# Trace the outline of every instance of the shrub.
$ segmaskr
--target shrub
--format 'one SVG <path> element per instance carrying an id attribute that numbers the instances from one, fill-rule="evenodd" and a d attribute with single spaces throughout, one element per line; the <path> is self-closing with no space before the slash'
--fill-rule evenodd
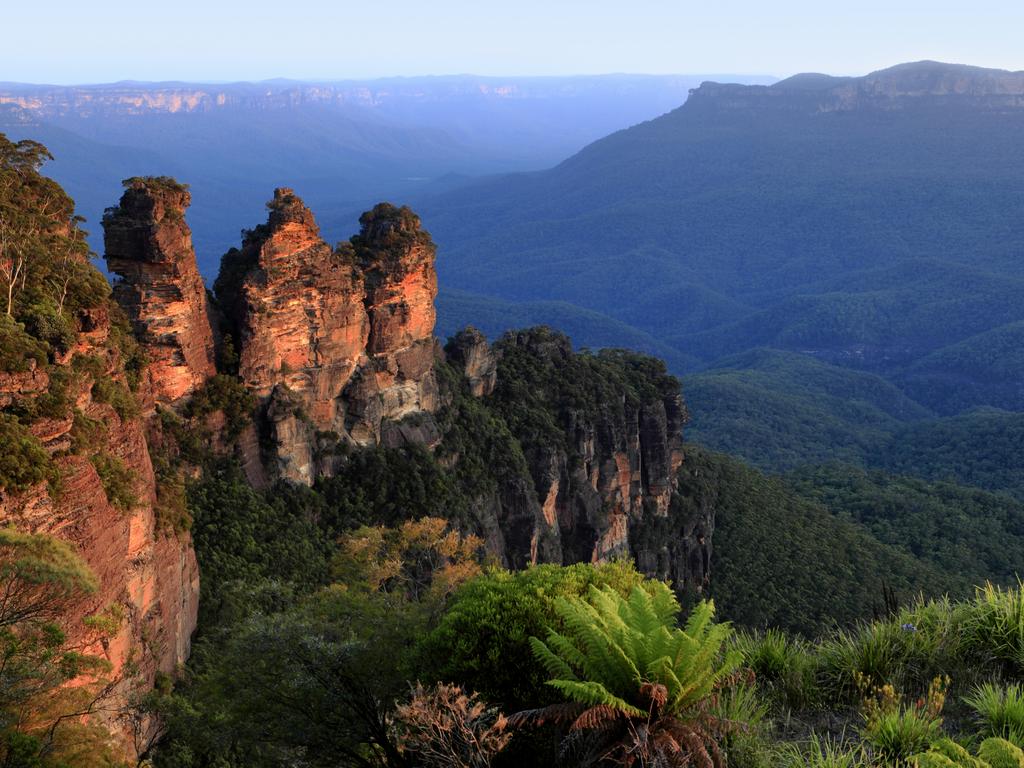
<path id="1" fill-rule="evenodd" d="M 966 632 L 967 643 L 970 649 L 983 659 L 1001 663 L 1006 671 L 1017 676 L 1024 672 L 1024 589 L 1019 581 L 1016 588 L 1005 588 L 989 583 L 979 589 L 968 613 Z"/>
<path id="2" fill-rule="evenodd" d="M 75 409 L 72 426 L 70 433 L 71 445 L 71 453 L 80 454 L 88 451 L 98 445 L 106 431 L 106 425 L 100 420 L 92 418 L 82 411 Z"/>
<path id="3" fill-rule="evenodd" d="M 47 355 L 45 346 L 26 332 L 25 327 L 6 314 L 0 312 L 0 372 L 13 373 L 29 371 L 33 364 L 45 365 L 47 361 Z"/>
<path id="4" fill-rule="evenodd" d="M 135 493 L 135 473 L 126 467 L 120 459 L 104 451 L 100 451 L 90 457 L 99 477 L 108 500 L 111 505 L 123 512 L 131 511 L 138 503 L 138 499 Z"/>
<path id="5" fill-rule="evenodd" d="M 201 418 L 218 411 L 225 415 L 225 432 L 228 439 L 235 439 L 248 424 L 256 401 L 254 397 L 239 379 L 222 374 L 217 374 L 206 382 L 202 388 L 194 393 L 184 410 L 185 418 Z"/>
<path id="6" fill-rule="evenodd" d="M 932 744 L 928 752 L 916 755 L 912 763 L 918 768 L 956 768 L 961 766 L 965 768 L 1024 768 L 1024 752 L 1018 747 L 1002 739 L 996 738 L 986 739 L 979 748 L 977 758 L 972 757 L 964 747 L 947 738 L 943 738 Z"/>
<path id="7" fill-rule="evenodd" d="M 399 749 L 417 765 L 427 768 L 487 768 L 491 763 L 492 758 L 506 746 L 511 737 L 506 731 L 507 721 L 501 713 L 485 704 L 476 693 L 466 695 L 460 687 L 441 684 L 426 689 L 418 683 L 409 702 L 398 706 L 393 717 L 392 724 Z"/>
<path id="8" fill-rule="evenodd" d="M 102 375 L 95 379 L 92 389 L 92 396 L 98 402 L 105 403 L 111 405 L 121 419 L 129 419 L 137 417 L 141 411 L 137 401 L 128 388 L 108 375 Z"/>
<path id="9" fill-rule="evenodd" d="M 929 688 L 927 696 L 908 705 L 904 704 L 892 685 L 870 687 L 867 678 L 861 677 L 858 682 L 866 695 L 862 705 L 865 724 L 860 733 L 884 765 L 902 766 L 907 765 L 911 757 L 927 749 L 929 745 L 940 737 L 942 721 L 941 715 L 949 682 L 949 678 L 935 678 Z"/>
<path id="10" fill-rule="evenodd" d="M 11 492 L 20 492 L 44 480 L 53 479 L 54 472 L 50 456 L 37 438 L 15 418 L 9 415 L 0 413 L 0 445 L 4 446 L 0 454 L 0 490 Z"/>
<path id="11" fill-rule="evenodd" d="M 813 734 L 806 744 L 787 744 L 782 748 L 777 765 L 781 768 L 867 768 L 867 759 L 862 748 L 848 748 L 837 740 Z"/>
<path id="12" fill-rule="evenodd" d="M 788 636 L 779 630 L 772 628 L 763 633 L 741 633 L 737 635 L 734 645 L 741 652 L 745 665 L 754 672 L 759 687 L 771 695 L 780 705 L 795 709 L 808 709 L 820 701 L 820 692 L 815 678 L 820 661 L 805 641 L 799 638 Z"/>
<path id="13" fill-rule="evenodd" d="M 507 709 L 538 705 L 558 700 L 550 688 L 544 685 L 545 674 L 533 661 L 528 642 L 529 637 L 542 635 L 548 627 L 562 627 L 555 605 L 558 598 L 583 597 L 591 585 L 611 587 L 623 595 L 643 580 L 632 564 L 618 562 L 600 565 L 580 564 L 564 567 L 542 564 L 517 573 L 494 569 L 464 585 L 458 592 L 439 625 L 421 645 L 422 666 L 438 679 L 459 683 L 465 688 L 479 691 L 487 700 L 500 703 Z"/>
<path id="14" fill-rule="evenodd" d="M 841 631 L 820 646 L 823 682 L 828 692 L 836 697 L 849 699 L 861 691 L 865 683 L 870 687 L 881 686 L 891 683 L 900 684 L 906 669 L 905 636 L 910 631 L 892 622 L 887 621 L 861 625 L 851 630 Z"/>

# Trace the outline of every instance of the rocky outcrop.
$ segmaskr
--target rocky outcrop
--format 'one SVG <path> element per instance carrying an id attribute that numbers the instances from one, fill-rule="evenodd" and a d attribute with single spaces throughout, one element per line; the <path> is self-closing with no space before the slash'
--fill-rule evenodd
<path id="1" fill-rule="evenodd" d="M 470 326 L 460 331 L 450 339 L 445 348 L 447 359 L 461 370 L 469 386 L 471 394 L 475 397 L 483 397 L 493 392 L 497 377 L 497 359 L 485 337 L 479 330 Z"/>
<path id="2" fill-rule="evenodd" d="M 225 254 L 215 289 L 239 353 L 239 376 L 260 400 L 260 423 L 265 433 L 264 460 L 273 476 L 308 484 L 335 471 L 342 444 L 359 446 L 436 441 L 437 433 L 429 414 L 437 408 L 437 388 L 433 370 L 436 281 L 433 243 L 410 210 L 381 205 L 362 217 L 362 232 L 351 242 L 332 248 L 322 240 L 312 213 L 290 189 L 277 189 L 271 202 L 268 222 L 246 233 L 242 246 Z"/>
<path id="3" fill-rule="evenodd" d="M 568 337 L 544 328 L 506 334 L 497 344 L 497 386 L 485 402 L 505 417 L 523 447 L 539 505 L 537 516 L 522 508 L 510 516 L 522 523 L 533 523 L 529 537 L 505 531 L 505 543 L 512 551 L 507 560 L 529 562 L 599 562 L 622 556 L 633 556 L 647 574 L 672 579 L 680 589 L 700 589 L 705 583 L 713 517 L 673 515 L 678 471 L 682 462 L 682 427 L 686 417 L 677 379 L 667 375 L 661 363 L 645 356 L 619 352 L 590 355 L 574 353 Z M 469 333 L 459 345 L 449 344 L 449 359 L 452 364 L 467 358 L 459 348 L 475 347 L 474 359 L 486 359 L 494 353 L 479 348 L 480 339 Z"/>
<path id="4" fill-rule="evenodd" d="M 364 303 L 369 323 L 366 353 L 368 362 L 359 372 L 347 394 L 353 406 L 348 431 L 356 441 L 362 444 L 381 439 L 381 425 L 393 424 L 410 415 L 437 411 L 438 391 L 433 365 L 438 350 L 433 334 L 436 317 L 434 303 L 437 293 L 435 262 L 436 249 L 428 233 L 421 229 L 419 218 L 410 210 L 382 203 L 360 217 L 361 231 L 351 242 L 365 281 Z M 422 432 L 418 441 L 430 442 L 437 439 L 436 433 Z"/>
<path id="5" fill-rule="evenodd" d="M 66 357 L 65 370 L 71 370 L 78 358 L 101 361 L 101 367 L 78 366 L 67 395 L 78 415 L 37 420 L 29 427 L 50 454 L 62 481 L 56 494 L 45 482 L 19 493 L 0 493 L 0 525 L 13 525 L 23 531 L 50 535 L 70 542 L 96 575 L 100 589 L 66 616 L 71 644 L 90 639 L 82 618 L 114 607 L 124 617 L 113 636 L 85 649 L 110 661 L 110 678 L 117 683 L 101 710 L 110 713 L 108 723 L 116 732 L 121 726 L 112 718 L 131 696 L 151 688 L 158 672 L 172 674 L 187 658 L 197 616 L 199 574 L 189 533 L 160 530 L 154 508 L 157 497 L 156 482 L 141 418 L 119 411 L 93 395 L 97 376 L 124 389 L 124 371 L 116 347 L 108 343 L 109 324 L 106 311 L 94 310 L 79 319 L 79 341 Z M 113 468 L 129 481 L 131 489 L 111 499 L 106 486 Z M 24 389 L 7 395 L 16 398 L 27 396 Z"/>
<path id="6" fill-rule="evenodd" d="M 108 210 L 103 219 L 106 261 L 110 270 L 121 278 L 114 285 L 115 298 L 128 315 L 148 357 L 145 390 L 156 404 L 166 405 L 179 402 L 197 389 L 215 372 L 214 345 L 205 285 L 198 271 L 189 228 L 183 216 L 191 200 L 187 188 L 165 178 L 129 179 L 119 205 Z"/>

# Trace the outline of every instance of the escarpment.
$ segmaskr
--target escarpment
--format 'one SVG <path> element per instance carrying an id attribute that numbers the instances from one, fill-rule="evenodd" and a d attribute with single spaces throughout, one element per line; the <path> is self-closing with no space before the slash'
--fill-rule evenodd
<path id="1" fill-rule="evenodd" d="M 109 283 L 90 263 L 90 253 L 71 200 L 57 184 L 38 172 L 49 153 L 35 141 L 11 142 L 0 134 L 0 201 L 4 231 L 2 260 L 20 265 L 17 281 L 7 279 L 0 332 L 0 527 L 65 541 L 90 572 L 95 589 L 73 589 L 63 594 L 60 614 L 46 630 L 47 640 L 33 651 L 32 627 L 18 626 L 25 614 L 10 607 L 28 602 L 30 611 L 39 609 L 55 579 L 66 589 L 60 575 L 33 565 L 27 579 L 18 573 L 25 567 L 17 548 L 3 548 L 8 672 L 15 670 L 8 705 L 39 690 L 46 697 L 75 666 L 72 656 L 106 661 L 94 677 L 86 673 L 71 686 L 84 694 L 99 686 L 98 699 L 83 710 L 59 716 L 79 723 L 86 715 L 111 727 L 130 756 L 157 731 L 152 717 L 138 711 L 130 727 L 117 717 L 152 687 L 159 673 L 172 674 L 187 658 L 197 618 L 199 575 L 191 538 L 185 527 L 173 528 L 159 512 L 163 500 L 147 438 L 147 418 L 139 403 L 179 399 L 213 371 L 208 322 L 201 311 L 204 289 L 194 268 L 188 233 L 177 217 L 188 201 L 187 191 L 175 185 L 159 190 L 132 180 L 117 214 L 120 234 L 111 240 L 115 252 L 124 245 L 139 256 L 137 264 L 118 263 L 132 280 L 153 285 L 152 292 L 118 291 L 130 315 L 127 319 L 110 298 Z M 149 373 L 133 331 L 143 338 L 150 351 Z M 48 671 L 56 658 L 70 663 L 55 674 Z M 48 702 L 61 711 L 55 696 Z"/>
<path id="2" fill-rule="evenodd" d="M 522 446 L 541 511 L 528 540 L 521 536 L 515 543 L 533 562 L 546 559 L 564 563 L 601 561 L 631 555 L 645 573 L 671 579 L 679 590 L 699 591 L 708 585 L 711 535 L 715 511 L 707 507 L 696 512 L 677 498 L 677 474 L 683 459 L 681 441 L 686 414 L 677 380 L 667 374 L 663 363 L 647 356 L 620 351 L 604 351 L 595 355 L 573 352 L 568 338 L 545 327 L 507 334 L 486 354 L 478 346 L 471 356 L 459 351 L 470 339 L 449 346 L 453 360 L 497 358 L 495 384 L 484 402 L 503 417 Z M 541 542 L 547 543 L 547 554 L 537 550 Z"/>
<path id="3" fill-rule="evenodd" d="M 138 695 L 153 687 L 158 674 L 173 675 L 188 656 L 190 639 L 196 627 L 199 595 L 199 569 L 187 530 L 172 530 L 160 520 L 158 484 L 137 401 L 138 393 L 131 390 L 124 328 L 112 324 L 113 309 L 104 302 L 75 311 L 75 342 L 53 353 L 44 365 L 37 361 L 22 375 L 0 377 L 0 409 L 10 410 L 0 417 L 21 432 L 15 452 L 37 444 L 40 453 L 26 457 L 48 476 L 30 483 L 0 483 L 0 525 L 69 542 L 95 575 L 97 590 L 70 605 L 62 623 L 70 646 L 105 660 L 111 666 L 103 675 L 110 683 L 93 716 L 124 736 L 125 750 L 132 751 L 131 737 L 149 738 L 155 723 L 143 717 L 134 734 L 122 733 L 123 724 L 115 719 Z M 111 616 L 114 624 L 100 637 L 85 620 L 97 616 Z M 92 269 L 83 258 L 81 269 Z"/>
<path id="4" fill-rule="evenodd" d="M 214 346 L 205 286 L 198 271 L 189 228 L 183 216 L 191 198 L 187 188 L 169 179 L 129 179 L 119 205 L 108 210 L 103 220 L 106 261 L 110 270 L 121 278 L 114 285 L 114 295 L 131 320 L 136 334 L 147 351 L 146 388 L 157 404 L 172 404 L 191 394 L 215 373 Z"/>

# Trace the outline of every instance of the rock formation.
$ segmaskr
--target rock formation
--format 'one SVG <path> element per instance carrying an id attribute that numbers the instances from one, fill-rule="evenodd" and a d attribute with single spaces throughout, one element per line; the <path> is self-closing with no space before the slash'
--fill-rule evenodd
<path id="1" fill-rule="evenodd" d="M 109 209 L 103 219 L 106 261 L 110 270 L 122 278 L 114 285 L 114 295 L 129 317 L 148 357 L 145 389 L 157 404 L 172 404 L 191 394 L 215 373 L 214 346 L 205 286 L 198 271 L 189 228 L 183 215 L 191 200 L 188 189 L 168 179 L 129 179 L 118 207 Z"/>
<path id="2" fill-rule="evenodd" d="M 14 525 L 21 531 L 51 535 L 70 542 L 98 577 L 99 590 L 67 616 L 71 642 L 86 632 L 82 618 L 113 606 L 121 609 L 125 618 L 111 640 L 87 649 L 111 662 L 110 678 L 117 681 L 112 701 L 114 708 L 124 705 L 133 691 L 151 688 L 157 672 L 172 674 L 188 657 L 191 636 L 196 624 L 199 587 L 198 569 L 189 534 L 159 530 L 154 508 L 157 501 L 156 483 L 142 420 L 94 397 L 97 375 L 124 387 L 124 371 L 115 346 L 108 345 L 109 325 L 106 311 L 90 310 L 79 318 L 79 339 L 62 366 L 68 372 L 81 359 L 101 360 L 101 366 L 72 377 L 68 397 L 78 414 L 74 417 L 39 419 L 29 427 L 52 457 L 61 478 L 59 493 L 53 493 L 45 481 L 16 494 L 0 490 L 0 525 Z M 130 503 L 109 498 L 101 471 L 115 464 L 130 478 Z M 16 381 L 13 387 L 0 380 L 0 403 L 35 394 Z M 83 423 L 93 429 L 82 447 L 72 450 L 73 439 Z M 36 379 L 45 373 L 32 371 Z"/>
<path id="3" fill-rule="evenodd" d="M 225 254 L 215 288 L 239 354 L 239 377 L 259 397 L 262 425 L 270 446 L 265 458 L 273 476 L 309 484 L 318 476 L 331 474 L 341 444 L 362 446 L 406 440 L 429 442 L 437 438 L 430 419 L 416 425 L 399 423 L 407 416 L 434 412 L 438 403 L 433 370 L 436 275 L 434 271 L 434 246 L 411 211 L 381 205 L 363 217 L 360 236 L 333 249 L 321 239 L 312 213 L 290 189 L 277 189 L 271 202 L 268 222 L 246 233 L 242 246 Z"/>
<path id="4" fill-rule="evenodd" d="M 457 333 L 444 348 L 448 359 L 462 371 L 468 383 L 471 392 L 474 397 L 483 397 L 493 392 L 497 376 L 497 359 L 483 334 L 476 329 L 470 326 Z"/>
<path id="5" fill-rule="evenodd" d="M 517 433 L 527 459 L 541 511 L 528 535 L 505 524 L 504 537 L 513 561 L 595 562 L 631 554 L 646 573 L 673 580 L 679 588 L 699 590 L 706 584 L 712 514 L 706 519 L 684 519 L 672 513 L 678 470 L 682 461 L 681 433 L 686 414 L 677 381 L 665 373 L 652 358 L 605 353 L 597 367 L 583 364 L 587 358 L 573 352 L 568 338 L 545 327 L 506 334 L 496 346 L 501 359 L 496 384 L 499 408 L 545 408 L 561 435 L 544 441 L 535 430 Z M 504 391 L 503 370 L 507 377 L 530 373 L 541 388 L 534 403 L 516 402 L 523 390 Z M 460 365 L 470 357 L 460 350 L 474 347 L 473 359 L 485 360 L 494 354 L 479 347 L 481 340 L 471 333 L 449 345 L 449 360 Z M 522 502 L 516 502 L 517 514 L 505 515 L 527 524 L 532 518 Z M 648 534 L 654 528 L 661 532 L 656 538 Z"/>

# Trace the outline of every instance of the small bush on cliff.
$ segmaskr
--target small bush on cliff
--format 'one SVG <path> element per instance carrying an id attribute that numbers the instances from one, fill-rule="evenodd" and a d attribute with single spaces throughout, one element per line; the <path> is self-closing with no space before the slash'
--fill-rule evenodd
<path id="1" fill-rule="evenodd" d="M 125 420 L 138 417 L 140 410 L 139 404 L 130 390 L 124 385 L 109 376 L 102 376 L 95 381 L 92 390 L 92 395 L 96 401 L 111 405 L 120 418 Z"/>
<path id="2" fill-rule="evenodd" d="M 89 457 L 98 474 L 109 503 L 117 509 L 123 512 L 129 512 L 137 506 L 139 501 L 135 491 L 136 475 L 117 457 L 105 451 L 99 451 Z"/>
<path id="3" fill-rule="evenodd" d="M 225 439 L 234 441 L 251 421 L 252 411 L 255 406 L 255 398 L 236 377 L 218 374 L 211 378 L 194 394 L 185 407 L 183 414 L 188 419 L 200 419 L 216 412 L 222 412 L 225 418 Z"/>
<path id="4" fill-rule="evenodd" d="M 0 412 L 0 445 L 4 446 L 0 454 L 0 490 L 10 493 L 17 493 L 43 481 L 54 477 L 53 465 L 47 452 L 38 440 L 14 417 Z"/>
<path id="5" fill-rule="evenodd" d="M 15 373 L 28 371 L 33 365 L 42 366 L 46 365 L 47 355 L 45 346 L 27 332 L 24 326 L 5 314 L 0 314 L 0 372 Z"/>

